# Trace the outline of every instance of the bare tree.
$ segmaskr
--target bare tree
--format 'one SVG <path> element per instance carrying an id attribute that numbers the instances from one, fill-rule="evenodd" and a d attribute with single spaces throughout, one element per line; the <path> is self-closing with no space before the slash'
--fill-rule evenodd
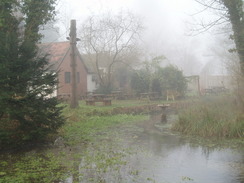
<path id="1" fill-rule="evenodd" d="M 222 61 L 226 69 L 231 76 L 231 87 L 238 98 L 237 98 L 236 102 L 240 107 L 244 107 L 244 90 L 243 86 L 244 82 L 244 78 L 242 75 L 242 74 L 239 62 L 239 57 L 237 52 L 233 52 L 227 51 L 234 47 L 234 41 L 229 39 L 227 40 L 222 37 L 218 40 L 221 46 L 213 48 L 212 49 L 216 56 L 218 56 L 220 61 Z"/>
<path id="2" fill-rule="evenodd" d="M 134 52 L 139 39 L 140 39 L 140 35 L 143 29 L 140 19 L 131 13 L 120 12 L 119 14 L 113 15 L 109 13 L 101 15 L 95 16 L 90 16 L 83 24 L 79 35 L 78 35 L 81 39 L 80 46 L 83 52 L 84 52 L 88 55 L 89 61 L 93 63 L 93 66 L 98 76 L 100 86 L 107 89 L 112 87 L 112 75 L 114 67 L 117 63 L 121 63 L 126 61 L 125 56 L 133 52 Z"/>
<path id="3" fill-rule="evenodd" d="M 210 9 L 215 11 L 219 13 L 219 17 L 215 20 L 206 25 L 201 26 L 206 30 L 216 25 L 228 22 L 231 25 L 232 29 L 232 33 L 229 37 L 234 41 L 235 45 L 235 49 L 231 49 L 231 50 L 236 52 L 238 56 L 239 60 L 239 68 L 240 72 L 235 68 L 236 73 L 237 95 L 238 98 L 236 102 L 240 104 L 242 110 L 244 110 L 244 95 L 243 97 L 244 89 L 244 19 L 243 0 L 194 0 L 204 6 L 206 8 L 203 10 Z M 232 59 L 233 63 L 233 67 L 235 65 L 234 61 Z"/>
<path id="4" fill-rule="evenodd" d="M 232 28 L 233 34 L 229 37 L 234 40 L 236 49 L 235 50 L 238 54 L 241 71 L 241 72 L 244 78 L 244 17 L 243 4 L 243 0 L 194 0 L 205 7 L 204 8 L 203 12 L 207 9 L 213 10 L 217 13 L 218 17 L 214 20 L 206 24 L 205 23 L 201 23 L 202 29 L 200 30 L 205 31 L 209 29 L 214 26 L 226 23 L 230 23 Z"/>

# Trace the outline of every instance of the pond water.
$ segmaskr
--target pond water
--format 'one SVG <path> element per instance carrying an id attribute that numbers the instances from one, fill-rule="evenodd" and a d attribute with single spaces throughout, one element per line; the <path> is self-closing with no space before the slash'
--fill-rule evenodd
<path id="1" fill-rule="evenodd" d="M 243 149 L 219 148 L 209 146 L 205 146 L 190 142 L 183 137 L 170 132 L 169 128 L 172 121 L 174 121 L 174 116 L 171 116 L 166 124 L 161 123 L 159 119 L 153 117 L 151 120 L 135 126 L 122 127 L 117 129 L 117 136 L 113 134 L 114 139 L 106 138 L 101 144 L 97 144 L 100 149 L 94 149 L 94 144 L 88 147 L 87 154 L 83 157 L 79 167 L 80 176 L 79 182 L 123 183 L 138 182 L 142 183 L 146 182 L 165 183 L 182 183 L 186 182 L 199 183 L 244 183 L 244 153 Z M 72 183 L 72 176 L 66 182 Z M 103 148 L 99 147 L 102 143 Z"/>

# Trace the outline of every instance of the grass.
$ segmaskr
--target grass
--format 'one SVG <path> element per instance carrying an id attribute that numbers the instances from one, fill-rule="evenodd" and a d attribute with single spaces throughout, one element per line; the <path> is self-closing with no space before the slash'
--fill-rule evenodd
<path id="1" fill-rule="evenodd" d="M 145 115 L 139 114 L 138 115 L 126 114 L 113 114 L 109 113 L 115 108 L 120 107 L 136 106 L 140 105 L 140 101 L 134 101 L 130 103 L 129 101 L 121 101 L 121 103 L 115 101 L 112 106 L 86 106 L 84 102 L 82 101 L 77 109 L 71 109 L 67 106 L 64 110 L 64 115 L 67 116 L 67 122 L 60 131 L 61 136 L 63 136 L 67 145 L 73 145 L 84 142 L 91 142 L 95 139 L 97 134 L 105 133 L 107 131 L 111 128 L 125 124 L 128 124 L 137 121 L 141 121 L 149 118 Z"/>
<path id="2" fill-rule="evenodd" d="M 182 132 L 183 134 L 199 136 L 204 137 L 227 138 L 240 138 L 240 139 L 244 137 L 244 114 L 238 110 L 231 98 L 215 97 L 209 97 L 201 99 L 192 106 L 180 112 L 179 117 L 179 121 L 171 129 Z"/>
<path id="3" fill-rule="evenodd" d="M 98 175 L 103 171 L 108 171 L 112 167 L 114 172 L 114 176 L 117 176 L 120 167 L 125 164 L 124 157 L 129 152 L 121 147 L 117 147 L 118 151 L 116 152 L 111 149 L 112 142 L 115 142 L 119 137 L 117 136 L 116 129 L 118 129 L 125 125 L 131 125 L 136 122 L 148 119 L 147 115 L 137 114 L 138 115 L 126 114 L 112 114 L 111 111 L 116 108 L 123 107 L 139 106 L 147 104 L 147 102 L 135 101 L 113 101 L 113 106 L 102 106 L 99 104 L 96 106 L 86 106 L 84 102 L 82 101 L 77 109 L 71 109 L 63 103 L 62 105 L 66 106 L 63 111 L 63 115 L 67 118 L 66 124 L 60 129 L 58 136 L 63 137 L 65 145 L 69 147 L 82 146 L 82 152 L 68 152 L 64 149 L 57 153 L 57 152 L 50 150 L 44 150 L 43 152 L 23 153 L 8 155 L 0 155 L 0 183 L 43 183 L 59 182 L 60 180 L 64 180 L 68 172 L 76 177 L 88 178 L 83 175 L 77 174 L 77 167 L 80 162 L 82 156 L 84 164 L 81 168 L 85 170 L 96 163 L 97 168 L 93 171 Z M 85 143 L 90 143 L 94 144 L 91 149 L 86 150 Z M 110 138 L 110 143 L 103 143 L 102 139 Z M 101 179 L 98 177 L 92 182 L 96 182 Z"/>
<path id="4" fill-rule="evenodd" d="M 127 164 L 125 158 L 131 150 L 125 149 L 122 145 L 118 145 L 122 139 L 120 136 L 120 131 L 122 135 L 124 129 L 133 129 L 133 124 L 148 119 L 148 115 L 142 114 L 113 114 L 110 112 L 117 108 L 139 106 L 148 104 L 147 102 L 137 101 L 113 101 L 112 106 L 103 106 L 99 104 L 95 106 L 86 106 L 84 102 L 80 102 L 79 108 L 73 110 L 68 107 L 65 108 L 64 112 L 65 116 L 68 116 L 67 123 L 62 127 L 61 134 L 67 145 L 73 147 L 83 143 L 82 151 L 79 157 L 83 157 L 77 162 L 82 162 L 79 166 L 81 172 L 77 175 L 73 173 L 73 177 L 78 177 L 89 182 L 104 182 L 103 178 L 105 175 L 116 181 L 120 182 L 121 167 L 123 167 Z M 89 149 L 85 148 L 88 143 L 93 145 L 88 145 Z"/>
<path id="5" fill-rule="evenodd" d="M 116 108 L 140 106 L 148 103 L 137 101 L 114 101 L 113 106 L 104 106 L 100 105 L 92 106 L 86 106 L 84 102 L 80 102 L 78 109 L 71 109 L 67 106 L 64 110 L 64 115 L 68 117 L 67 122 L 60 131 L 60 135 L 64 138 L 65 144 L 69 146 L 69 147 L 82 146 L 82 150 L 79 152 L 78 159 L 80 172 L 77 174 L 73 172 L 72 176 L 90 182 L 104 182 L 103 177 L 105 174 L 114 180 L 115 179 L 120 182 L 121 167 L 126 165 L 125 157 L 130 153 L 130 150 L 124 148 L 120 145 L 118 145 L 122 139 L 120 137 L 120 131 L 125 128 L 130 128 L 134 123 L 148 119 L 148 115 L 138 114 L 112 114 L 111 111 Z M 91 144 L 88 149 L 86 147 L 87 143 Z"/>
<path id="6" fill-rule="evenodd" d="M 57 182 L 65 178 L 65 174 L 67 170 L 61 166 L 61 162 L 60 159 L 53 154 L 49 154 L 43 155 L 31 154 L 33 155 L 21 156 L 23 157 L 15 156 L 6 156 L 3 158 L 5 159 L 0 162 L 0 183 L 50 183 Z"/>
<path id="7" fill-rule="evenodd" d="M 116 109 L 118 109 L 130 107 L 136 107 L 140 106 L 157 104 L 165 102 L 166 101 L 157 101 L 137 100 L 113 100 L 111 106 L 103 106 L 102 103 L 96 103 L 96 106 L 87 106 L 85 103 L 85 101 L 80 101 L 79 106 L 78 108 L 74 109 L 70 109 L 69 107 L 65 107 L 64 111 L 64 115 L 71 121 L 78 121 L 83 118 L 89 116 L 100 115 L 98 116 L 110 115 L 114 115 L 110 112 Z M 61 105 L 68 106 L 64 104 L 63 104 Z"/>
<path id="8" fill-rule="evenodd" d="M 93 142 L 98 134 L 104 133 L 110 129 L 108 128 L 110 128 L 122 125 L 126 123 L 129 124 L 127 123 L 143 120 L 147 118 L 146 116 L 141 115 L 137 115 L 117 114 L 119 115 L 107 116 L 94 116 L 87 118 L 89 119 L 85 119 L 75 122 L 70 122 L 66 124 L 63 128 L 63 136 L 65 140 L 68 145 L 74 145 L 78 143 L 85 142 Z"/>
<path id="9" fill-rule="evenodd" d="M 133 125 L 148 118 L 147 111 L 144 113 L 123 114 L 113 113 L 111 111 L 125 107 L 131 108 L 150 104 L 158 104 L 163 102 L 156 101 L 148 103 L 148 101 L 112 101 L 112 106 L 103 106 L 99 104 L 95 106 L 88 106 L 82 101 L 77 109 L 70 109 L 67 105 L 64 109 L 63 113 L 67 120 L 66 124 L 60 129 L 58 136 L 63 137 L 65 145 L 69 148 L 58 149 L 58 153 L 52 150 L 48 150 L 38 153 L 23 153 L 16 155 L 4 155 L 0 156 L 0 183 L 10 182 L 25 183 L 59 182 L 67 176 L 67 172 L 72 175 L 75 180 L 90 180 L 87 182 L 106 182 L 103 179 L 104 174 L 116 182 L 122 182 L 121 176 L 125 173 L 126 157 L 134 151 L 122 146 L 124 140 L 129 144 L 129 140 L 133 140 L 133 136 L 124 137 L 125 132 L 139 130 Z M 180 113 L 180 119 L 178 123 L 174 125 L 173 129 L 180 131 L 186 134 L 200 135 L 206 137 L 214 137 L 243 138 L 243 114 L 237 111 L 229 100 L 221 100 L 205 99 L 192 107 L 187 109 Z M 131 177 L 138 177 L 138 170 L 130 168 L 126 169 Z M 76 148 L 78 147 L 78 152 L 73 152 Z M 147 181 L 154 181 L 149 177 Z M 71 147 L 72 151 L 67 150 Z M 77 172 L 79 168 L 81 172 Z"/>

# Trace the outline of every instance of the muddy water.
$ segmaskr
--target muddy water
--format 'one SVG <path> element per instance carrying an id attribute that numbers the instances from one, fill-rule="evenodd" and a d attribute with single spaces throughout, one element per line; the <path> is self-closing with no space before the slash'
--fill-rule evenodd
<path id="1" fill-rule="evenodd" d="M 161 123 L 158 118 L 153 118 L 147 122 L 125 128 L 118 129 L 117 138 L 119 135 L 119 142 L 105 144 L 103 149 L 99 149 L 98 151 L 104 151 L 103 155 L 93 154 L 95 150 L 91 147 L 89 157 L 85 155 L 79 167 L 80 172 L 83 177 L 79 177 L 80 182 L 90 182 L 123 183 L 138 182 L 142 183 L 146 182 L 165 183 L 182 183 L 186 182 L 199 183 L 244 183 L 244 151 L 239 149 L 239 150 L 227 148 L 228 149 L 210 147 L 192 143 L 181 136 L 171 133 L 169 129 L 170 126 L 176 117 L 172 116 L 168 118 L 168 123 Z M 101 160 L 95 158 L 91 160 L 93 156 L 99 156 L 103 163 L 106 158 L 114 159 L 118 158 L 118 167 L 111 163 L 111 166 L 106 164 L 101 169 Z M 111 151 L 114 154 L 118 153 L 116 156 L 110 155 Z M 67 182 L 72 182 L 72 178 L 71 176 Z M 108 144 L 112 147 L 107 150 Z M 125 150 L 127 147 L 129 150 Z"/>

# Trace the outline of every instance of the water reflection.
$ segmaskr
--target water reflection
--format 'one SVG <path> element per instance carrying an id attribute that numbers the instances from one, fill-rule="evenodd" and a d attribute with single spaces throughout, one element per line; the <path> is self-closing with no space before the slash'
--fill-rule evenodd
<path id="1" fill-rule="evenodd" d="M 169 123 L 165 124 L 150 121 L 142 125 L 138 126 L 144 130 L 134 131 L 125 130 L 120 137 L 125 138 L 119 142 L 117 147 L 115 146 L 107 150 L 106 144 L 103 148 L 95 149 L 92 147 L 84 157 L 79 167 L 80 172 L 83 177 L 79 180 L 82 182 L 127 183 L 134 182 L 142 183 L 146 182 L 167 183 L 179 183 L 183 182 L 202 183 L 244 183 L 243 151 L 239 152 L 233 149 L 218 149 L 210 148 L 190 143 L 179 135 L 172 134 L 168 129 L 172 119 L 168 119 Z M 134 153 L 130 153 L 120 150 L 122 146 L 125 147 L 130 147 Z M 72 182 L 71 178 L 70 180 L 66 182 Z"/>
<path id="2" fill-rule="evenodd" d="M 142 174 L 149 176 L 147 177 L 153 176 L 156 182 L 183 182 L 184 177 L 190 178 L 191 182 L 204 183 L 209 182 L 215 183 L 219 182 L 223 183 L 242 182 L 238 181 L 239 173 L 237 169 L 233 169 L 238 163 L 242 161 L 242 157 L 237 153 L 230 150 L 217 150 L 206 154 L 202 147 L 191 147 L 187 144 L 177 146 L 176 145 L 169 145 L 166 143 L 161 143 L 163 144 L 158 144 L 158 148 L 153 148 L 156 144 L 153 146 L 145 146 L 151 154 L 150 158 L 143 159 L 140 165 L 135 165 L 141 167 L 146 167 Z M 151 141 L 147 143 L 152 144 Z"/>
<path id="3" fill-rule="evenodd" d="M 191 144 L 182 137 L 170 133 L 170 131 L 165 128 L 160 128 L 160 133 L 156 131 L 148 131 L 140 136 L 140 143 L 143 148 L 151 154 L 150 158 L 142 158 L 141 167 L 147 167 L 143 173 L 143 174 L 148 176 L 153 175 L 155 182 L 183 182 L 187 181 L 201 183 L 215 183 L 219 182 L 224 183 L 244 183 L 243 174 L 243 152 L 239 152 L 231 149 L 217 149 Z"/>

